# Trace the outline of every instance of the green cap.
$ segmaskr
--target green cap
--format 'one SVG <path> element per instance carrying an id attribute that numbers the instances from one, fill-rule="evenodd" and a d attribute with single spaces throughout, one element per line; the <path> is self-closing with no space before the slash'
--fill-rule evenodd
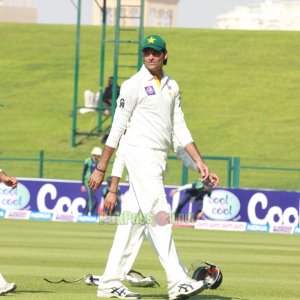
<path id="1" fill-rule="evenodd" d="M 142 46 L 142 50 L 144 50 L 146 48 L 151 48 L 158 51 L 166 50 L 166 44 L 164 40 L 164 39 L 157 35 L 148 35 L 143 41 Z"/>

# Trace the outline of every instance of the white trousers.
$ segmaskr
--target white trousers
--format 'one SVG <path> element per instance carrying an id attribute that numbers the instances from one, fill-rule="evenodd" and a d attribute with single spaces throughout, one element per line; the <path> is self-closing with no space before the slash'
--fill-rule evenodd
<path id="1" fill-rule="evenodd" d="M 2 284 L 6 283 L 6 281 L 1 273 L 0 274 L 0 284 Z"/>
<path id="2" fill-rule="evenodd" d="M 135 260 L 144 238 L 147 237 L 158 255 L 158 257 L 166 273 L 168 282 L 168 289 L 171 290 L 181 281 L 188 277 L 186 269 L 180 261 L 175 246 L 172 236 L 172 225 L 168 224 L 160 226 L 156 221 L 156 217 L 163 211 L 163 215 L 171 212 L 170 206 L 167 202 L 163 183 L 163 178 L 166 167 L 167 152 L 128 146 L 124 146 L 125 163 L 129 174 L 130 185 L 129 194 L 122 206 L 122 212 L 120 220 L 123 224 L 118 225 L 113 244 L 110 252 L 105 271 L 99 284 L 99 288 L 108 288 L 113 286 L 118 282 L 123 280 L 128 272 L 131 268 Z M 142 219 L 140 214 L 138 218 L 136 213 L 142 213 Z M 127 217 L 122 219 L 122 215 Z"/>

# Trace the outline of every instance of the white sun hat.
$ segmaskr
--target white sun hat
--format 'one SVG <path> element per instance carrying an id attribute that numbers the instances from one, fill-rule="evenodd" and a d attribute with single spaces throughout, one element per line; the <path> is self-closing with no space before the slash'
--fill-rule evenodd
<path id="1" fill-rule="evenodd" d="M 102 155 L 102 149 L 99 147 L 94 147 L 91 153 L 93 155 L 100 155 L 98 156 Z"/>

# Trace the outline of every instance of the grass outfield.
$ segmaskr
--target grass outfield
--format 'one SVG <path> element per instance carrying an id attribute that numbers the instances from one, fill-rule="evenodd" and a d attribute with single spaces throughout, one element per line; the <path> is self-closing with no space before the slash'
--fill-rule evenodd
<path id="1" fill-rule="evenodd" d="M 165 37 L 168 46 L 169 56 L 166 72 L 175 78 L 181 87 L 183 108 L 188 125 L 203 155 L 241 157 L 241 164 L 255 166 L 259 165 L 286 168 L 300 168 L 299 153 L 300 146 L 299 131 L 300 68 L 299 61 L 299 46 L 300 32 L 277 31 L 256 31 L 149 28 L 145 28 L 145 35 L 155 32 Z M 0 103 L 4 106 L 0 108 L 0 158 L 12 158 L 1 162 L 1 167 L 18 177 L 38 177 L 38 162 L 16 161 L 15 157 L 29 157 L 38 159 L 40 150 L 44 150 L 46 159 L 66 159 L 83 160 L 80 164 L 45 163 L 44 178 L 69 179 L 80 179 L 83 162 L 95 145 L 102 145 L 99 138 L 90 137 L 75 149 L 71 147 L 71 137 L 72 119 L 69 114 L 73 107 L 75 37 L 76 25 L 10 24 L 0 23 L 0 54 Z M 78 94 L 78 104 L 83 106 L 83 93 L 85 89 L 97 90 L 99 84 L 100 46 L 101 26 L 81 26 L 80 68 Z M 299 186 L 299 172 L 273 172 L 241 169 L 240 187 L 252 187 L 297 190 Z M 83 131 L 93 129 L 97 122 L 97 116 L 94 113 L 78 116 L 78 130 Z M 107 44 L 105 78 L 112 74 L 113 66 L 113 44 Z M 208 161 L 210 167 L 221 176 L 221 185 L 226 186 L 226 167 L 214 161 Z M 173 171 L 167 183 L 172 184 L 180 184 L 177 173 Z M 108 27 L 107 40 L 113 39 L 114 27 Z"/>
<path id="2" fill-rule="evenodd" d="M 103 271 L 115 229 L 115 225 L 108 225 L 11 220 L 0 219 L 0 271 L 8 280 L 17 282 L 17 289 L 14 293 L 6 295 L 7 299 L 37 300 L 81 300 L 96 299 L 96 287 L 86 285 L 82 282 L 71 284 L 50 284 L 44 281 L 43 277 L 54 280 L 64 279 L 71 280 L 90 273 L 99 274 Z M 196 230 L 189 228 L 174 228 L 174 238 L 181 258 L 187 266 L 193 260 L 209 260 L 218 264 L 221 268 L 224 276 L 224 280 L 220 288 L 214 291 L 208 290 L 192 299 L 248 300 L 285 299 L 299 299 L 300 291 L 299 257 L 300 241 L 299 236 L 262 233 L 228 232 Z M 144 299 L 166 299 L 167 293 L 165 275 L 149 242 L 145 241 L 133 268 L 147 275 L 154 275 L 161 285 L 161 288 L 132 288 L 135 292 L 140 292 Z"/>

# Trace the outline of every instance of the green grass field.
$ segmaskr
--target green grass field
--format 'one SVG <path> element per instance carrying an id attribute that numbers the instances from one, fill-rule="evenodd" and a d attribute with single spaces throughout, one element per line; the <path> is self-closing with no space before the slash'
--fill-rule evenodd
<path id="1" fill-rule="evenodd" d="M 87 285 L 82 282 L 70 284 L 50 284 L 44 281 L 44 277 L 53 280 L 67 279 L 72 280 L 90 273 L 100 275 L 104 268 L 115 230 L 115 225 L 108 225 L 11 220 L 0 219 L 0 271 L 8 280 L 17 282 L 17 290 L 13 293 L 7 295 L 5 299 L 40 300 L 83 300 L 96 299 L 96 287 Z M 299 255 L 300 241 L 299 236 L 262 233 L 232 232 L 196 230 L 189 228 L 174 228 L 173 232 L 176 245 L 181 258 L 187 266 L 194 260 L 208 260 L 216 263 L 221 267 L 224 277 L 221 287 L 216 290 L 209 290 L 190 299 L 223 300 L 283 300 L 287 299 L 294 300 L 299 299 L 300 291 L 299 283 L 300 279 L 299 271 L 300 265 Z M 149 242 L 145 241 L 135 263 L 133 268 L 145 274 L 155 276 L 162 287 L 148 288 L 132 288 L 135 292 L 140 292 L 144 299 L 166 299 L 167 293 L 165 275 Z"/>
<path id="2" fill-rule="evenodd" d="M 188 125 L 203 155 L 240 156 L 242 165 L 267 166 L 285 168 L 300 168 L 299 109 L 300 87 L 299 44 L 300 32 L 207 30 L 195 29 L 145 28 L 145 35 L 155 32 L 166 38 L 169 55 L 166 71 L 178 81 L 182 92 L 182 104 Z M 19 177 L 38 177 L 38 162 L 13 160 L 15 157 L 38 159 L 40 150 L 44 150 L 46 159 L 71 159 L 84 161 L 94 145 L 101 145 L 101 139 L 93 137 L 83 139 L 82 144 L 75 148 L 71 147 L 72 118 L 68 115 L 73 108 L 75 49 L 75 25 L 6 24 L 0 23 L 0 70 L 0 118 L 0 158 L 11 159 L 1 161 L 1 167 Z M 85 89 L 97 90 L 99 83 L 100 47 L 101 28 L 96 26 L 82 26 L 81 31 L 80 65 L 78 95 L 78 104 L 83 106 L 83 93 Z M 299 172 L 277 171 L 272 172 L 242 169 L 241 174 L 240 186 L 295 190 L 299 189 Z M 45 178 L 80 179 L 82 166 L 82 162 L 71 164 L 45 163 Z M 78 130 L 85 131 L 95 127 L 97 120 L 96 114 L 91 113 L 83 116 L 78 116 Z M 113 45 L 109 44 L 106 51 L 105 77 L 111 76 L 113 69 Z M 212 169 L 221 175 L 221 185 L 226 186 L 226 167 L 215 162 L 209 162 Z M 168 179 L 169 183 L 180 184 L 177 170 Z M 113 39 L 114 28 L 108 26 L 107 39 Z"/>

